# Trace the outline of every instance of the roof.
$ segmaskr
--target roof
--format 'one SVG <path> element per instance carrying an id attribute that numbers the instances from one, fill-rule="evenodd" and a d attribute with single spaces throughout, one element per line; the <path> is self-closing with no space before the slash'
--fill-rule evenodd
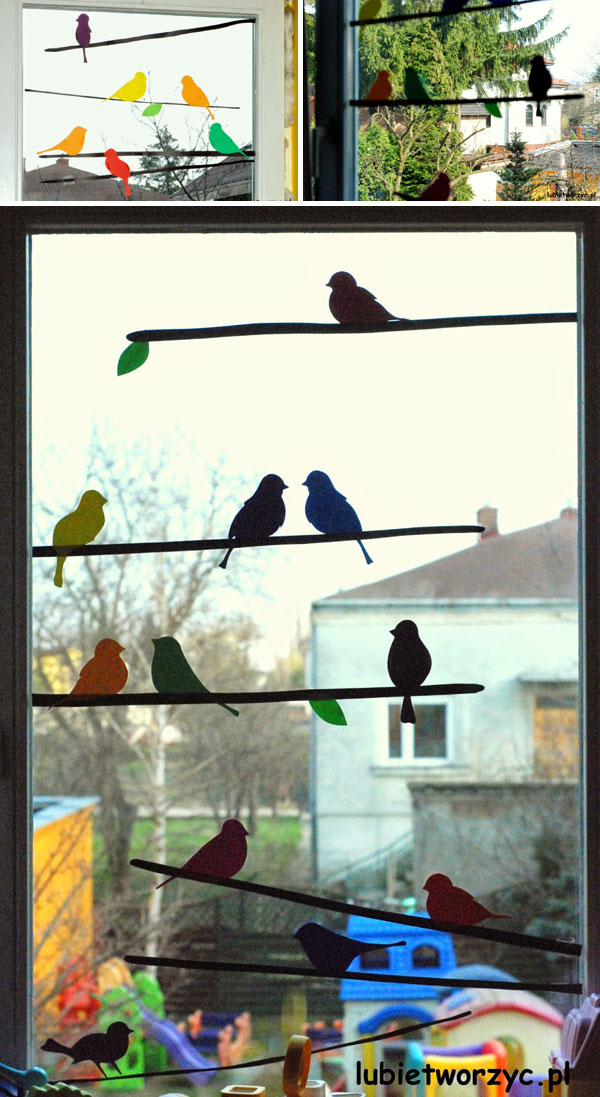
<path id="1" fill-rule="evenodd" d="M 519 989 L 515 991 L 504 989 L 498 990 L 490 988 L 470 988 L 452 991 L 435 1009 L 435 1018 L 438 1022 L 445 1021 L 445 1027 L 449 1029 L 469 1022 L 479 1016 L 491 1013 L 508 1011 L 528 1015 L 561 1029 L 564 1018 L 554 1007 L 533 993 Z M 471 1016 L 455 1021 L 446 1021 L 446 1017 L 450 1017 L 457 1011 L 465 1008 L 471 1010 Z"/>
<path id="2" fill-rule="evenodd" d="M 57 821 L 84 809 L 92 807 L 100 802 L 98 797 L 45 796 L 36 795 L 33 802 L 34 830 L 36 831 L 49 824 Z"/>
<path id="3" fill-rule="evenodd" d="M 465 101 L 460 107 L 460 113 L 461 117 L 484 117 L 488 115 L 488 111 L 483 103 L 475 102 L 468 104 Z"/>
<path id="4" fill-rule="evenodd" d="M 497 534 L 482 538 L 476 545 L 421 566 L 378 581 L 334 594 L 320 601 L 328 603 L 350 600 L 382 600 L 429 599 L 433 600 L 528 599 L 563 599 L 575 602 L 577 598 L 577 528 L 576 511 L 566 508 L 558 519 L 508 534 Z"/>
<path id="5" fill-rule="evenodd" d="M 171 196 L 173 201 L 179 201 L 191 194 L 194 200 L 207 201 L 216 201 L 237 200 L 248 201 L 252 199 L 252 162 L 226 159 L 208 165 L 194 178 L 186 183 L 185 188 L 177 191 Z M 244 150 L 249 149 L 250 145 L 245 145 Z"/>
<path id="6" fill-rule="evenodd" d="M 24 172 L 23 201 L 86 202 L 126 201 L 122 182 L 113 177 L 103 176 L 72 166 L 67 158 L 61 156 L 58 161 Z M 151 190 L 130 182 L 131 200 L 161 202 L 169 197 L 156 190 Z"/>
<path id="7" fill-rule="evenodd" d="M 541 149 L 530 154 L 532 158 L 531 163 L 542 168 L 550 168 L 558 171 L 562 168 L 580 170 L 588 170 L 600 175 L 600 141 L 572 141 L 562 142 L 556 146 Z"/>

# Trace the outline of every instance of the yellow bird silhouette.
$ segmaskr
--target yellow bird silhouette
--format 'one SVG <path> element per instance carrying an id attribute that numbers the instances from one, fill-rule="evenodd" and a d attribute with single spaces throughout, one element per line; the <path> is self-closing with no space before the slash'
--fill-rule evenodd
<path id="1" fill-rule="evenodd" d="M 182 96 L 186 103 L 191 106 L 198 106 L 206 108 L 211 118 L 214 122 L 214 115 L 210 109 L 208 97 L 205 93 L 194 81 L 192 77 L 188 75 L 181 78 L 182 90 Z"/>
<path id="2" fill-rule="evenodd" d="M 104 101 L 112 98 L 119 99 L 124 101 L 133 102 L 143 97 L 146 91 L 147 82 L 146 75 L 141 72 L 137 72 L 133 78 L 122 86 Z"/>
<path id="3" fill-rule="evenodd" d="M 62 547 L 87 544 L 93 541 L 104 525 L 105 521 L 103 506 L 108 500 L 96 490 L 87 490 L 83 494 L 75 511 L 65 516 L 58 521 L 54 529 L 52 545 Z M 62 574 L 66 556 L 58 556 L 54 579 L 54 584 L 59 587 L 63 586 Z"/>
<path id="4" fill-rule="evenodd" d="M 83 147 L 87 130 L 86 128 L 77 125 L 63 140 L 51 147 L 40 151 L 36 155 L 56 150 L 64 151 L 67 155 L 72 156 L 79 154 Z"/>

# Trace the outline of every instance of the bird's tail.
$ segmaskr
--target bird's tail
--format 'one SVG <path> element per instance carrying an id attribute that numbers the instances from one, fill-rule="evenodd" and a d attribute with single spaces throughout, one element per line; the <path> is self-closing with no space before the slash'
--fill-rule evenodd
<path id="1" fill-rule="evenodd" d="M 174 879 L 176 877 L 170 877 L 165 880 L 156 886 L 156 890 L 162 887 L 166 884 Z"/>
<path id="2" fill-rule="evenodd" d="M 128 178 L 126 178 L 122 181 L 124 181 L 125 189 L 125 197 L 129 197 L 131 196 L 131 192 Z"/>
<path id="3" fill-rule="evenodd" d="M 358 543 L 362 551 L 365 558 L 367 564 L 371 564 L 373 561 L 369 555 L 362 542 L 362 541 L 358 540 Z"/>
<path id="4" fill-rule="evenodd" d="M 215 117 L 211 110 L 210 111 L 210 107 L 207 106 L 207 109 L 210 116 L 213 121 L 215 121 Z"/>
<path id="5" fill-rule="evenodd" d="M 38 156 L 51 151 L 58 150 L 60 146 L 53 146 L 44 150 L 40 150 L 36 155 L 38 155 Z"/>
<path id="6" fill-rule="evenodd" d="M 386 947 L 405 946 L 407 942 L 404 940 L 400 940 L 395 942 L 391 942 L 390 944 L 385 946 Z"/>
<path id="7" fill-rule="evenodd" d="M 70 1055 L 71 1049 L 49 1037 L 41 1047 L 42 1052 L 43 1051 L 53 1052 Z"/>
<path id="8" fill-rule="evenodd" d="M 54 579 L 54 584 L 58 587 L 62 587 L 63 583 L 62 573 L 66 557 L 58 557 L 56 567 Z"/>
<path id="9" fill-rule="evenodd" d="M 410 696 L 404 696 L 400 717 L 401 723 L 410 723 L 415 724 L 416 720 L 413 704 Z"/>
<path id="10" fill-rule="evenodd" d="M 233 546 L 227 550 L 227 552 L 225 556 L 218 566 L 221 568 L 226 569 L 229 558 L 233 550 Z"/>
<path id="11" fill-rule="evenodd" d="M 226 704 L 225 704 L 221 706 L 224 708 L 233 715 L 237 717 L 238 715 L 239 717 L 239 711 L 232 707 Z"/>
<path id="12" fill-rule="evenodd" d="M 88 63 L 87 62 L 86 50 L 84 46 L 83 49 L 83 57 L 84 63 Z"/>
<path id="13" fill-rule="evenodd" d="M 541 104 L 542 103 L 538 102 L 536 112 L 536 116 L 541 118 L 542 114 L 541 109 Z"/>

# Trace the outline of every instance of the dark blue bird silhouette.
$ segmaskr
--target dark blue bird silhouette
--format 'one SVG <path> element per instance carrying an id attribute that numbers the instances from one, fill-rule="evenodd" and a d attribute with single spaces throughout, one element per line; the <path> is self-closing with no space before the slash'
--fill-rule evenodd
<path id="1" fill-rule="evenodd" d="M 303 483 L 309 492 L 305 507 L 305 513 L 308 520 L 318 531 L 327 534 L 357 532 L 362 532 L 362 526 L 354 508 L 349 504 L 345 496 L 336 490 L 329 476 L 320 470 L 313 470 Z M 357 539 L 366 561 L 368 565 L 373 562 L 361 541 Z"/>

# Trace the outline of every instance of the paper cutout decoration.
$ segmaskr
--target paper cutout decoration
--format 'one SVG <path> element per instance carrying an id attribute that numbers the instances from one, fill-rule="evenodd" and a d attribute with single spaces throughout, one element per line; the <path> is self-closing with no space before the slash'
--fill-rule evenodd
<path id="1" fill-rule="evenodd" d="M 103 506 L 108 500 L 96 490 L 87 490 L 83 494 L 75 511 L 67 515 L 58 521 L 53 531 L 53 545 L 60 547 L 88 544 L 93 541 L 104 525 L 105 521 Z M 54 584 L 60 588 L 63 584 L 63 568 L 67 555 L 58 557 L 55 571 Z"/>
<path id="2" fill-rule="evenodd" d="M 332 725 L 343 726 L 347 726 L 347 720 L 341 707 L 337 701 L 333 699 L 327 700 L 318 700 L 309 702 L 311 708 L 319 718 Z"/>
<path id="3" fill-rule="evenodd" d="M 133 102 L 143 97 L 146 91 L 147 81 L 146 75 L 141 72 L 137 72 L 134 77 L 123 85 L 103 101 L 111 99 L 117 99 L 129 102 Z"/>
<path id="4" fill-rule="evenodd" d="M 371 87 L 366 97 L 367 100 L 372 99 L 376 100 L 389 99 L 392 93 L 391 73 L 387 70 L 380 70 Z"/>
<path id="5" fill-rule="evenodd" d="M 376 300 L 375 296 L 366 289 L 358 286 L 354 277 L 346 271 L 340 271 L 333 274 L 327 284 L 331 289 L 329 301 L 329 308 L 334 318 L 341 324 L 368 325 L 377 324 L 399 319 L 391 313 Z"/>
<path id="6" fill-rule="evenodd" d="M 102 640 L 96 645 L 94 655 L 81 669 L 78 680 L 69 695 L 117 694 L 123 689 L 128 679 L 128 669 L 119 654 L 126 649 L 111 637 Z M 48 708 L 54 708 L 62 702 L 57 702 Z"/>
<path id="7" fill-rule="evenodd" d="M 450 181 L 449 176 L 445 173 L 440 173 L 438 177 L 420 194 L 416 200 L 421 201 L 448 201 L 450 196 Z"/>
<path id="8" fill-rule="evenodd" d="M 246 837 L 249 833 L 242 823 L 236 819 L 226 819 L 222 826 L 220 833 L 211 839 L 196 851 L 183 865 L 182 869 L 210 875 L 225 879 L 229 879 L 234 876 L 242 869 L 247 857 L 247 844 Z M 162 887 L 176 877 L 170 877 L 157 885 L 157 889 Z"/>
<path id="9" fill-rule="evenodd" d="M 469 892 L 453 885 L 449 877 L 440 873 L 435 873 L 429 877 L 423 887 L 428 893 L 426 908 L 432 920 L 454 923 L 458 925 L 469 926 L 474 926 L 488 918 L 506 918 L 510 916 L 492 912 L 479 903 Z"/>
<path id="10" fill-rule="evenodd" d="M 403 620 L 390 632 L 394 639 L 389 651 L 387 665 L 389 676 L 396 687 L 404 692 L 404 695 L 400 718 L 403 723 L 415 723 L 415 714 L 410 695 L 411 690 L 418 688 L 428 676 L 432 665 L 430 653 L 419 636 L 417 625 L 411 620 Z"/>
<path id="11" fill-rule="evenodd" d="M 130 343 L 127 348 L 123 351 L 119 358 L 117 369 L 118 376 L 132 372 L 144 364 L 149 355 L 149 343 L 145 342 Z"/>
<path id="12" fill-rule="evenodd" d="M 497 102 L 489 101 L 484 101 L 484 105 L 487 112 L 491 115 L 495 117 L 501 118 L 502 116 L 500 108 Z"/>
<path id="13" fill-rule="evenodd" d="M 209 141 L 214 150 L 220 153 L 227 154 L 239 154 L 248 160 L 250 159 L 223 129 L 220 123 L 215 122 L 210 126 L 209 133 Z"/>
<path id="14" fill-rule="evenodd" d="M 255 492 L 244 504 L 231 523 L 228 536 L 230 539 L 249 540 L 261 540 L 270 537 L 283 525 L 286 513 L 282 493 L 287 487 L 282 478 L 275 474 L 267 474 L 260 482 Z M 226 555 L 218 566 L 225 569 L 234 547 L 232 547 L 227 550 Z"/>
<path id="15" fill-rule="evenodd" d="M 146 107 L 142 113 L 142 117 L 151 117 L 156 115 L 160 112 L 162 108 L 162 104 L 156 103 L 152 103 Z"/>
<path id="16" fill-rule="evenodd" d="M 129 1042 L 129 1034 L 134 1031 L 121 1021 L 116 1021 L 109 1025 L 106 1033 L 100 1032 L 90 1033 L 78 1039 L 71 1048 L 51 1038 L 46 1040 L 41 1050 L 70 1056 L 74 1065 L 87 1060 L 93 1062 L 106 1079 L 107 1075 L 100 1064 L 105 1063 L 111 1066 L 120 1074 L 117 1061 L 127 1054 Z"/>
<path id="17" fill-rule="evenodd" d="M 184 100 L 188 105 L 202 107 L 206 108 L 210 116 L 214 120 L 214 115 L 210 109 L 209 100 L 204 91 L 196 84 L 191 76 L 188 75 L 181 78 L 182 90 L 182 96 Z"/>
<path id="18" fill-rule="evenodd" d="M 284 1097 L 303 1097 L 307 1082 L 310 1069 L 312 1044 L 307 1036 L 292 1035 L 289 1041 L 282 1069 L 282 1088 Z"/>
<path id="19" fill-rule="evenodd" d="M 210 692 L 200 680 L 189 664 L 178 641 L 172 637 L 166 636 L 152 640 L 154 647 L 154 653 L 151 668 L 152 681 L 158 693 L 183 693 Z M 220 706 L 235 716 L 239 716 L 239 711 L 224 703 Z"/>
<path id="20" fill-rule="evenodd" d="M 131 197 L 129 182 L 131 170 L 127 162 L 119 158 L 116 152 L 113 148 L 106 149 L 105 164 L 108 171 L 114 176 L 121 179 L 125 186 L 125 197 Z"/>
<path id="21" fill-rule="evenodd" d="M 381 8 L 381 4 L 382 0 L 364 0 L 359 11 L 359 19 L 362 20 L 377 18 Z M 359 27 L 359 40 L 361 40 L 364 32 L 364 27 Z"/>
<path id="22" fill-rule="evenodd" d="M 327 534 L 344 533 L 356 530 L 358 532 L 362 531 L 362 526 L 355 510 L 348 502 L 346 497 L 336 490 L 329 476 L 320 470 L 313 470 L 302 484 L 308 488 L 308 495 L 305 506 L 305 514 L 308 520 L 319 532 Z M 361 540 L 357 540 L 367 564 L 373 563 Z"/>
<path id="23" fill-rule="evenodd" d="M 75 33 L 75 37 L 78 44 L 83 49 L 83 61 L 87 64 L 86 47 L 90 46 L 91 34 L 91 29 L 89 25 L 89 16 L 85 13 L 79 15 L 77 19 L 77 27 Z"/>
<path id="24" fill-rule="evenodd" d="M 408 66 L 405 73 L 405 81 L 404 85 L 405 91 L 405 97 L 408 99 L 422 100 L 425 102 L 432 102 L 431 98 L 424 84 L 423 79 L 417 71 L 412 66 Z"/>
<path id="25" fill-rule="evenodd" d="M 77 125 L 66 137 L 53 146 L 38 152 L 37 155 L 57 150 L 62 151 L 69 156 L 74 156 L 79 154 L 83 147 L 87 130 L 86 128 Z"/>
<path id="26" fill-rule="evenodd" d="M 552 76 L 545 64 L 543 56 L 537 55 L 533 57 L 530 71 L 528 79 L 528 84 L 531 95 L 538 100 L 537 103 L 536 116 L 541 118 L 541 100 L 547 97 L 547 94 L 552 84 Z"/>
<path id="27" fill-rule="evenodd" d="M 293 935 L 300 943 L 307 957 L 316 969 L 322 974 L 335 975 L 345 972 L 353 960 L 366 953 L 383 948 L 405 945 L 406 941 L 402 940 L 383 945 L 379 943 L 365 943 L 330 930 L 315 921 L 307 921 Z"/>
<path id="28" fill-rule="evenodd" d="M 469 0 L 443 0 L 442 11 L 445 14 L 453 14 L 462 11 L 465 7 L 468 1 Z"/>

